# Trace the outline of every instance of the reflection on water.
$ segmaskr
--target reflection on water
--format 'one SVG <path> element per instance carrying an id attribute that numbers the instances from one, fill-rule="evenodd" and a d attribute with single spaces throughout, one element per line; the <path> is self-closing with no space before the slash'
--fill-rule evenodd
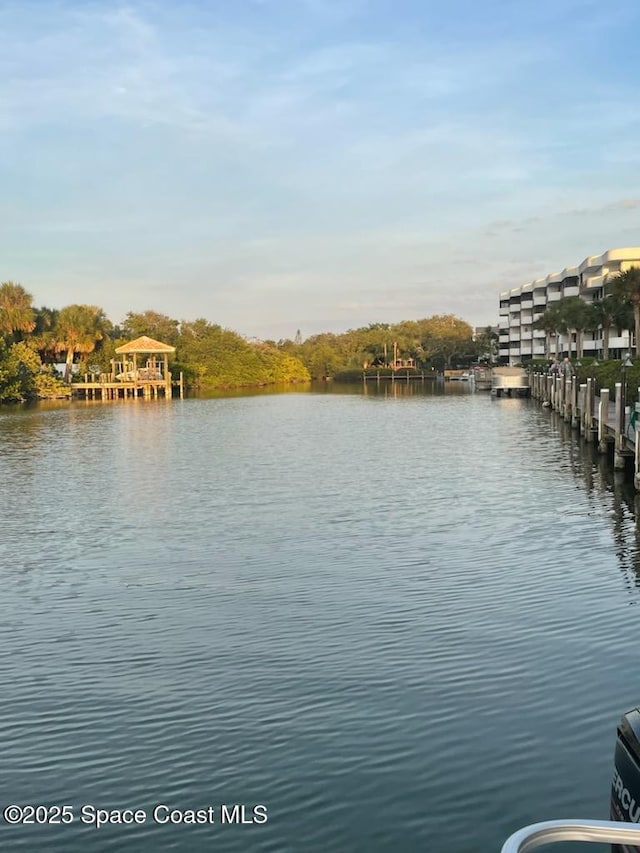
<path id="1" fill-rule="evenodd" d="M 302 382 L 298 383 L 293 383 L 273 384 L 264 386 L 218 390 L 203 391 L 187 395 L 189 399 L 218 399 L 269 396 L 287 394 L 296 394 L 307 393 L 321 383 Z"/>
<path id="2" fill-rule="evenodd" d="M 596 442 L 586 443 L 558 413 L 531 407 L 536 428 L 545 427 L 557 437 L 562 447 L 566 463 L 577 483 L 577 488 L 586 490 L 594 516 L 606 517 L 612 529 L 615 552 L 628 587 L 640 588 L 640 494 L 635 491 L 631 470 L 614 470 L 612 463 L 612 452 L 599 454 Z"/>
<path id="3" fill-rule="evenodd" d="M 494 851 L 519 825 L 555 817 L 606 817 L 615 727 L 621 712 L 640 700 L 637 682 L 637 628 L 627 606 L 640 600 L 635 496 L 591 449 L 576 442 L 565 422 L 525 400 L 494 400 L 462 383 L 429 386 L 398 382 L 236 395 L 204 399 L 78 404 L 0 411 L 0 478 L 5 488 L 0 543 L 0 678 L 2 753 L 0 801 L 149 808 L 155 803 L 201 808 L 213 802 L 267 803 L 270 817 L 267 826 L 233 828 L 168 826 L 114 827 L 0 827 L 0 840 L 11 851 L 151 853 L 156 850 L 281 852 Z"/>
<path id="4" fill-rule="evenodd" d="M 316 381 L 308 383 L 263 386 L 263 387 L 203 392 L 193 396 L 199 399 L 217 399 L 268 396 L 287 394 L 305 394 L 310 392 L 322 394 L 378 396 L 386 399 L 423 396 L 464 396 L 475 392 L 474 386 L 467 382 L 451 381 L 444 382 L 441 378 L 431 377 L 410 380 L 400 377 L 396 380 L 371 378 L 356 382 Z M 479 392 L 487 396 L 487 392 Z"/>

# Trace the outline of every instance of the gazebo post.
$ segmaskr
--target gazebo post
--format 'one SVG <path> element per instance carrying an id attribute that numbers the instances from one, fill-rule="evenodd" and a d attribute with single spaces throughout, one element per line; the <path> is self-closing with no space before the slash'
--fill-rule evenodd
<path id="1" fill-rule="evenodd" d="M 117 348 L 115 353 L 125 358 L 132 358 L 131 366 L 133 375 L 133 382 L 124 376 L 122 385 L 124 398 L 143 396 L 148 399 L 157 399 L 159 395 L 159 389 L 163 388 L 167 397 L 172 397 L 172 382 L 169 367 L 169 355 L 175 353 L 175 348 L 144 335 Z M 143 371 L 143 378 L 139 377 L 138 361 L 138 354 L 146 359 L 146 371 Z M 164 360 L 164 377 L 161 372 L 161 367 Z M 128 371 L 125 366 L 122 371 L 125 375 Z M 129 396 L 129 387 L 132 392 Z"/>

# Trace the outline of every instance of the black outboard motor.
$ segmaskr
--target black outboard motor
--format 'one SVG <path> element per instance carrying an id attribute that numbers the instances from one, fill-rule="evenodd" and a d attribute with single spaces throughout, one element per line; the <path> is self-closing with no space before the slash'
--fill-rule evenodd
<path id="1" fill-rule="evenodd" d="M 610 814 L 611 820 L 640 823 L 640 708 L 635 708 L 624 715 L 618 727 L 614 761 L 614 770 L 612 784 Z M 640 853 L 640 847 L 613 846 L 614 853 Z"/>

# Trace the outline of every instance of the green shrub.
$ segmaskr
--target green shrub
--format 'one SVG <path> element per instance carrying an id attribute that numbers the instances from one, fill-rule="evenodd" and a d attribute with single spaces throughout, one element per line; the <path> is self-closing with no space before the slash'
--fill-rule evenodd
<path id="1" fill-rule="evenodd" d="M 0 402 L 21 402 L 31 400 L 62 396 L 67 392 L 64 385 L 56 375 L 54 369 L 48 366 L 43 366 L 39 354 L 28 343 L 22 342 L 15 343 L 8 347 L 4 341 L 0 340 Z"/>

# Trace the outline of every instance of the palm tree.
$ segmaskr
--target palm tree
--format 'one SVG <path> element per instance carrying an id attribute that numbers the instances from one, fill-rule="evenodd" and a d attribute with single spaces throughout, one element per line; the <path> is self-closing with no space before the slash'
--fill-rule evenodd
<path id="1" fill-rule="evenodd" d="M 497 355 L 497 346 L 499 338 L 491 326 L 485 326 L 476 337 L 476 354 L 478 358 L 488 358 L 490 364 L 493 364 Z"/>
<path id="2" fill-rule="evenodd" d="M 562 298 L 557 304 L 557 309 L 560 319 L 559 328 L 563 333 L 567 333 L 573 330 L 576 332 L 576 357 L 580 360 L 583 356 L 583 343 L 584 333 L 586 329 L 590 328 L 592 321 L 590 306 L 583 299 L 578 296 Z M 569 342 L 569 357 L 571 354 L 571 345 Z"/>
<path id="3" fill-rule="evenodd" d="M 551 359 L 551 340 L 552 336 L 556 336 L 556 359 L 558 356 L 558 340 L 557 335 L 563 325 L 557 309 L 556 305 L 549 305 L 541 317 L 534 321 L 532 325 L 534 329 L 541 329 L 545 331 L 546 335 L 545 349 L 547 358 Z"/>
<path id="4" fill-rule="evenodd" d="M 631 305 L 633 312 L 635 335 L 634 341 L 636 355 L 638 352 L 638 344 L 640 340 L 640 269 L 632 266 L 630 269 L 620 273 L 610 280 L 610 290 L 613 296 L 623 303 Z"/>
<path id="5" fill-rule="evenodd" d="M 66 383 L 70 381 L 73 362 L 76 353 L 87 354 L 93 352 L 98 342 L 107 335 L 107 320 L 102 309 L 95 306 L 74 304 L 60 310 L 54 331 L 54 348 L 57 353 L 66 352 L 66 361 L 64 379 Z"/>
<path id="6" fill-rule="evenodd" d="M 35 325 L 34 311 L 32 307 L 32 296 L 21 285 L 10 281 L 0 284 L 0 334 L 12 336 L 16 333 L 31 332 Z"/>
<path id="7" fill-rule="evenodd" d="M 629 321 L 629 306 L 620 302 L 613 295 L 609 295 L 600 300 L 593 303 L 589 306 L 591 318 L 590 328 L 595 329 L 601 327 L 603 331 L 603 349 L 602 356 L 604 360 L 609 360 L 609 347 L 610 333 L 612 328 L 621 328 L 627 326 Z"/>
<path id="8" fill-rule="evenodd" d="M 35 309 L 35 324 L 30 339 L 34 347 L 38 352 L 43 362 L 50 361 L 56 352 L 54 331 L 59 313 L 58 309 L 51 309 L 45 306 Z"/>

